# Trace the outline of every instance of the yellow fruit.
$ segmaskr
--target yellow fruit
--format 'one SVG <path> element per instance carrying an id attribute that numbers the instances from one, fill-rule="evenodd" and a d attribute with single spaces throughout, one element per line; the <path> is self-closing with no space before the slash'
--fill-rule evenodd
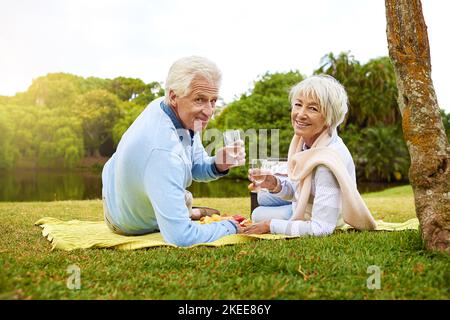
<path id="1" fill-rule="evenodd" d="M 204 218 L 203 223 L 207 223 L 206 224 L 210 223 L 214 221 L 211 217 L 207 216 L 205 217 Z"/>
<path id="2" fill-rule="evenodd" d="M 205 216 L 200 218 L 199 221 L 200 224 L 208 224 L 214 222 L 226 220 L 233 220 L 234 218 L 235 217 L 231 216 L 225 214 L 223 215 L 213 214 L 210 216 Z M 246 225 L 251 224 L 251 220 L 245 219 L 241 225 Z"/>

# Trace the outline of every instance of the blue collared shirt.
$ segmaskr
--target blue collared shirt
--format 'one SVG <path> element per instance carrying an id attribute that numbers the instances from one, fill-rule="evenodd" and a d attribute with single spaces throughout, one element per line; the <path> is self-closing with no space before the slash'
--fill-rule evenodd
<path id="1" fill-rule="evenodd" d="M 161 101 L 160 106 L 163 111 L 168 115 L 176 129 L 184 129 L 181 122 L 177 117 L 175 113 L 171 107 L 167 105 L 164 101 Z M 192 147 L 193 141 L 194 133 L 192 130 L 188 129 L 191 145 Z M 179 136 L 181 143 L 182 141 L 183 143 L 184 137 L 183 133 Z"/>

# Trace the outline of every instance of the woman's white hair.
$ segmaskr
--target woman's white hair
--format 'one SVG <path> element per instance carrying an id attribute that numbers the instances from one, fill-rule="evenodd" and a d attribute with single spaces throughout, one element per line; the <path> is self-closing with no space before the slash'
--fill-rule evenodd
<path id="1" fill-rule="evenodd" d="M 343 121 L 348 110 L 348 97 L 345 88 L 336 79 L 329 75 L 323 74 L 311 76 L 305 79 L 293 87 L 290 92 L 289 97 L 291 103 L 293 106 L 295 100 L 301 95 L 303 95 L 316 101 L 319 105 L 319 110 L 325 118 L 325 122 L 329 126 L 331 130 L 335 130 Z"/>
<path id="2" fill-rule="evenodd" d="M 175 61 L 169 70 L 165 85 L 165 102 L 169 104 L 169 93 L 172 89 L 177 96 L 182 97 L 188 95 L 192 81 L 197 78 L 201 78 L 219 87 L 221 83 L 222 74 L 215 63 L 206 58 L 197 56 L 188 56 Z"/>

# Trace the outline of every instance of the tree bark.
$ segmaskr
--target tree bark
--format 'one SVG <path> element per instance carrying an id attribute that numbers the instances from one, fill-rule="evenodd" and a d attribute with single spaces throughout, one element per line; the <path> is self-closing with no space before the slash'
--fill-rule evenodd
<path id="1" fill-rule="evenodd" d="M 390 57 L 394 66 L 399 93 L 398 102 L 402 118 L 402 123 L 404 138 L 407 144 L 411 159 L 411 166 L 409 172 L 410 182 L 413 188 L 415 201 L 416 214 L 419 220 L 422 238 L 427 249 L 450 252 L 450 149 L 440 115 L 440 110 L 431 77 L 430 51 L 426 25 L 424 19 L 420 0 L 385 0 L 387 25 L 387 37 Z"/>

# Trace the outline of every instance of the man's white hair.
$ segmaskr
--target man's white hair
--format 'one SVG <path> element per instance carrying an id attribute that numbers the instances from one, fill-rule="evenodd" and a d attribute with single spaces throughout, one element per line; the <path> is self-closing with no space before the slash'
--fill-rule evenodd
<path id="1" fill-rule="evenodd" d="M 188 56 L 175 61 L 169 70 L 165 85 L 165 102 L 169 104 L 169 93 L 172 89 L 177 96 L 182 97 L 189 94 L 191 84 L 194 79 L 201 78 L 216 86 L 220 87 L 222 75 L 216 64 L 208 59 L 203 57 L 195 56 Z"/>
<path id="2" fill-rule="evenodd" d="M 331 130 L 335 130 L 343 121 L 348 110 L 348 97 L 345 88 L 336 79 L 329 75 L 323 74 L 311 76 L 305 79 L 293 87 L 290 92 L 289 97 L 291 103 L 293 106 L 295 100 L 301 95 L 303 95 L 316 101 L 319 105 L 319 110 L 325 118 L 325 122 L 329 126 Z"/>

